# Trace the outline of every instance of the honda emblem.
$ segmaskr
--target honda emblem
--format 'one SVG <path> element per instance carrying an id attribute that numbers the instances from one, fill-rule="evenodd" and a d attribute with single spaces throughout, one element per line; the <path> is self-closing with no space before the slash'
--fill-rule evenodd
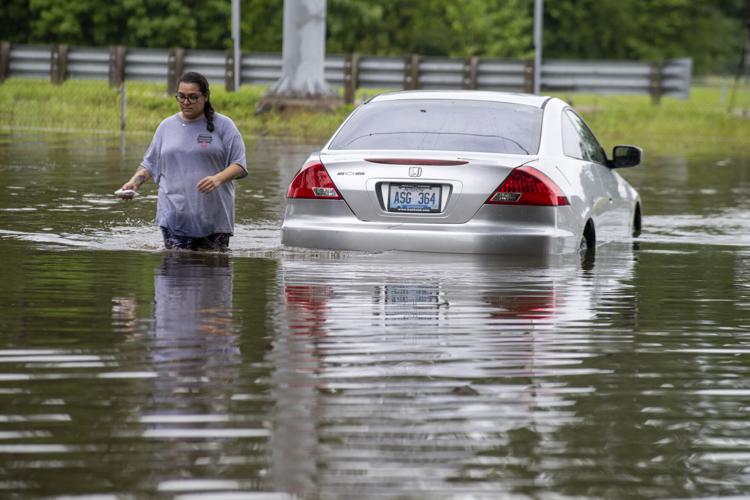
<path id="1" fill-rule="evenodd" d="M 422 168 L 420 167 L 410 167 L 409 170 L 409 176 L 412 177 L 420 177 L 422 174 Z"/>

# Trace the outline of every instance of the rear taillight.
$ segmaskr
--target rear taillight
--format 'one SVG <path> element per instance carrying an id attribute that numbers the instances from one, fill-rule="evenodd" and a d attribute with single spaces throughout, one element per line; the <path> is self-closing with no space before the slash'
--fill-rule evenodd
<path id="1" fill-rule="evenodd" d="M 548 177 L 538 170 L 528 166 L 515 168 L 490 197 L 486 202 L 490 204 L 529 205 L 554 206 L 569 205 L 569 201 L 557 185 Z"/>
<path id="2" fill-rule="evenodd" d="M 293 179 L 288 189 L 287 196 L 289 198 L 324 199 L 341 199 L 341 196 L 323 164 L 319 161 L 311 161 L 303 166 Z"/>

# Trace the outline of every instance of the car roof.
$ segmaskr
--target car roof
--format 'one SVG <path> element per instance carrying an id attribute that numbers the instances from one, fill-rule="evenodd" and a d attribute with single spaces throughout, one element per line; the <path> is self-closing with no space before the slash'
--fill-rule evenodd
<path id="1" fill-rule="evenodd" d="M 381 94 L 374 97 L 367 102 L 376 102 L 400 100 L 432 99 L 443 100 L 491 101 L 496 102 L 511 103 L 527 105 L 542 108 L 552 97 L 529 94 L 488 91 L 467 90 L 413 90 L 409 91 L 400 91 Z"/>

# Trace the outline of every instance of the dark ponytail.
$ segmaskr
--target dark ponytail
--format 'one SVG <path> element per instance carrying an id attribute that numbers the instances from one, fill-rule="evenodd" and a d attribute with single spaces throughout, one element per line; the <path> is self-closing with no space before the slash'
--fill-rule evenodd
<path id="1" fill-rule="evenodd" d="M 215 111 L 210 101 L 210 95 L 209 84 L 206 78 L 202 74 L 195 72 L 187 72 L 180 77 L 178 83 L 185 83 L 198 85 L 201 92 L 206 98 L 204 109 L 204 114 L 207 121 L 207 129 L 209 132 L 213 132 L 215 128 L 213 121 L 215 113 Z"/>
<path id="2" fill-rule="evenodd" d="M 213 121 L 215 111 L 212 106 L 208 99 L 205 104 L 204 111 L 205 116 L 207 120 L 207 128 L 208 132 L 213 132 L 215 128 Z"/>

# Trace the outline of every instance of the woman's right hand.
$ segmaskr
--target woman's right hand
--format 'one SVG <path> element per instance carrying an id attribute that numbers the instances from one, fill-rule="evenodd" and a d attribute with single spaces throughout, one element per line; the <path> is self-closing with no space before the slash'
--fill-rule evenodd
<path id="1" fill-rule="evenodd" d="M 150 178 L 150 174 L 145 167 L 139 166 L 134 175 L 115 193 L 118 197 L 124 200 L 132 200 L 140 186 Z M 126 191 L 124 193 L 119 191 Z"/>
<path id="2" fill-rule="evenodd" d="M 131 191 L 136 192 L 139 186 L 134 182 L 130 181 L 122 185 L 120 189 L 122 191 Z M 118 197 L 124 200 L 129 200 L 133 199 L 135 195 L 131 193 L 126 192 L 124 193 L 117 194 Z"/>

